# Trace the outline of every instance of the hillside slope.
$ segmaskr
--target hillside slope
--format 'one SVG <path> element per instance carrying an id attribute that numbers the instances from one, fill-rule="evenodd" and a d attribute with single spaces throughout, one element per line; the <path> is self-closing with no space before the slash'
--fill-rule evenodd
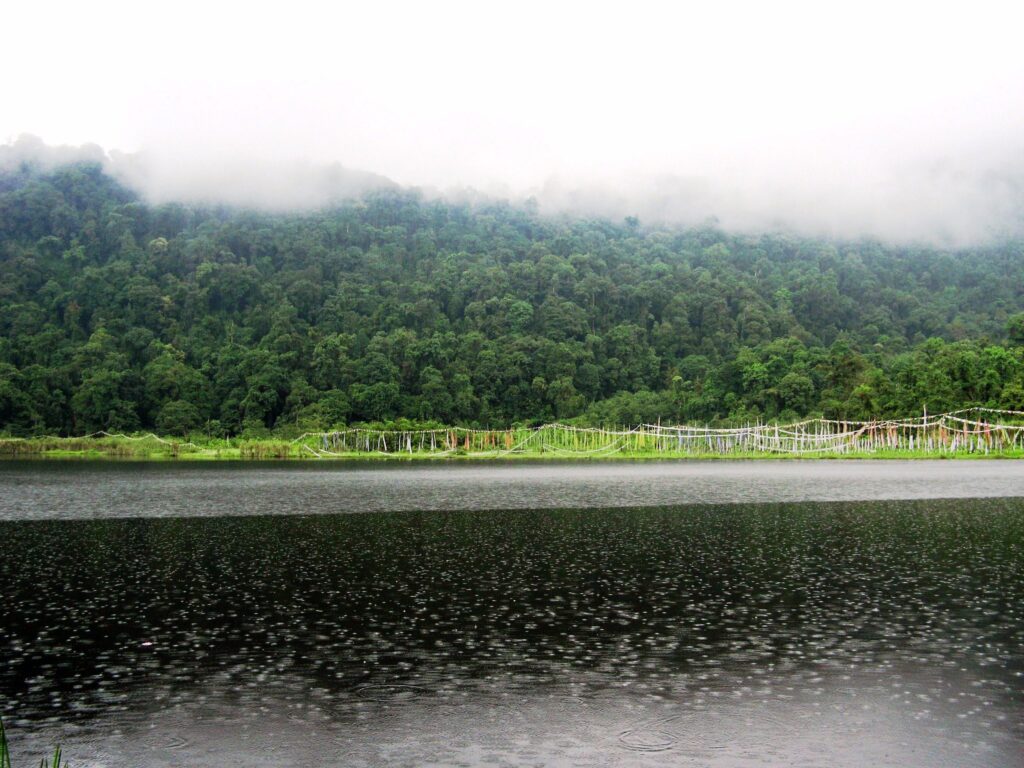
<path id="1" fill-rule="evenodd" d="M 1020 243 L 962 252 L 809 241 L 783 235 L 733 236 L 709 227 L 693 230 L 646 229 L 639 222 L 545 218 L 527 204 L 458 204 L 424 199 L 416 191 L 384 191 L 336 208 L 299 215 L 148 204 L 89 164 L 44 173 L 27 167 L 0 176 L 0 430 L 15 434 L 149 428 L 180 434 L 198 428 L 220 435 L 399 419 L 493 426 L 573 418 L 592 423 L 630 423 L 646 420 L 741 421 L 816 414 L 851 418 L 948 410 L 970 404 L 1024 407 L 1024 247 Z"/>

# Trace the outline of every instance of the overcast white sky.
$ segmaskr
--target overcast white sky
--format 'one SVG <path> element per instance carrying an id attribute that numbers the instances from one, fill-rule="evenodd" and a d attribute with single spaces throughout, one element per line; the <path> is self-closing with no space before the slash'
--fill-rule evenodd
<path id="1" fill-rule="evenodd" d="M 96 143 L 109 150 L 144 153 L 142 188 L 155 197 L 211 198 L 286 206 L 309 201 L 299 188 L 305 176 L 288 170 L 333 162 L 383 174 L 402 184 L 478 188 L 512 194 L 536 193 L 544 204 L 691 222 L 715 215 L 727 227 L 755 229 L 782 223 L 809 232 L 965 243 L 1022 230 L 1024 192 L 1024 3 L 654 3 L 482 2 L 233 4 L 207 1 L 167 3 L 18 3 L 4 9 L 0 141 L 34 133 L 49 144 Z"/>

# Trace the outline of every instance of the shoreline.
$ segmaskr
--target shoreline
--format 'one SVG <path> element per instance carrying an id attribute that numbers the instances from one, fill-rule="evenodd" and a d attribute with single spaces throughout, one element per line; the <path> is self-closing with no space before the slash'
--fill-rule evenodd
<path id="1" fill-rule="evenodd" d="M 365 461 L 549 460 L 599 461 L 616 460 L 684 460 L 917 459 L 1024 458 L 1024 413 L 977 406 L 938 415 L 868 422 L 837 421 L 818 417 L 788 424 L 766 423 L 735 427 L 642 424 L 629 428 L 584 427 L 555 422 L 540 426 L 487 429 L 460 427 L 411 428 L 409 424 L 350 426 L 327 432 L 301 432 L 293 428 L 279 431 L 276 436 L 219 438 L 193 433 L 186 437 L 162 437 L 152 432 L 129 434 L 100 431 L 81 436 L 0 437 L 0 458 L 74 458 L 184 460 L 314 460 Z"/>
<path id="2" fill-rule="evenodd" d="M 954 451 L 890 448 L 844 451 L 826 450 L 798 453 L 755 451 L 715 452 L 643 449 L 591 454 L 555 449 L 531 449 L 516 451 L 467 451 L 460 449 L 444 452 L 417 451 L 383 452 L 352 451 L 332 453 L 317 452 L 304 443 L 273 440 L 218 440 L 199 445 L 191 441 L 145 436 L 54 438 L 0 438 L 0 461 L 31 460 L 76 460 L 202 462 L 233 461 L 249 462 L 288 461 L 378 463 L 493 461 L 554 461 L 592 463 L 647 461 L 788 461 L 939 460 L 1024 459 L 1024 448 L 997 450 Z"/>

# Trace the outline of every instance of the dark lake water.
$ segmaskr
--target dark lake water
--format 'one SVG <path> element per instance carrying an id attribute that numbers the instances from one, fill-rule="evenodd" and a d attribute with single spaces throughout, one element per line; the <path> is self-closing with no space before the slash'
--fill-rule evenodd
<path id="1" fill-rule="evenodd" d="M 0 706 L 12 737 L 15 765 L 29 764 L 60 740 L 73 768 L 100 766 L 878 766 L 1020 766 L 1024 761 L 1024 498 L 1024 462 L 726 463 L 375 467 L 50 463 L 0 464 Z"/>

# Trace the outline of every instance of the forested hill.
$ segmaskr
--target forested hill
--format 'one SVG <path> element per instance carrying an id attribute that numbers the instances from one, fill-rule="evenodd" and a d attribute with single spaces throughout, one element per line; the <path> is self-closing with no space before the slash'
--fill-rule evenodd
<path id="1" fill-rule="evenodd" d="M 0 431 L 16 434 L 148 429 L 179 434 L 198 429 L 218 434 L 249 434 L 398 419 L 492 426 L 575 418 L 590 423 L 627 424 L 650 420 L 716 422 L 821 415 L 851 418 L 946 410 L 973 404 L 1024 407 L 1024 262 L 1021 244 L 964 252 L 810 241 L 781 235 L 732 236 L 711 227 L 687 230 L 647 229 L 641 222 L 547 218 L 526 205 L 429 202 L 414 192 L 388 191 L 330 210 L 293 216 L 145 203 L 94 167 L 82 164 L 47 173 L 24 168 L 0 177 Z"/>

